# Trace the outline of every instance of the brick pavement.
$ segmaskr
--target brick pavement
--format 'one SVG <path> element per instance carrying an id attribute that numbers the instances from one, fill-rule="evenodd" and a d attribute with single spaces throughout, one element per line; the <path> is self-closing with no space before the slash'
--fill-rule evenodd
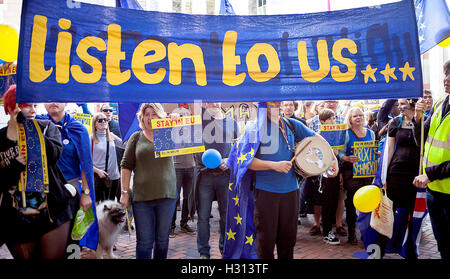
<path id="1" fill-rule="evenodd" d="M 357 259 L 352 256 L 355 252 L 364 251 L 363 242 L 359 241 L 358 245 L 352 245 L 345 242 L 347 237 L 341 237 L 341 245 L 330 245 L 323 242 L 321 236 L 310 236 L 308 232 L 313 225 L 313 216 L 309 215 L 305 218 L 301 218 L 302 224 L 298 226 L 297 242 L 294 251 L 294 259 Z M 168 259 L 196 259 L 200 257 L 197 251 L 196 236 L 182 233 L 177 225 L 175 238 L 171 238 L 169 244 Z M 420 259 L 440 259 L 440 257 L 432 231 L 428 215 L 422 230 L 423 230 L 420 247 Z M 129 237 L 128 233 L 120 234 L 115 253 L 120 259 L 135 259 L 135 253 L 136 237 L 134 232 Z M 214 201 L 211 223 L 211 236 L 210 240 L 211 250 L 211 259 L 220 259 L 221 257 L 218 247 L 219 231 L 219 220 L 217 207 L 217 203 Z M 10 259 L 12 258 L 5 245 L 0 248 L 0 259 Z M 88 249 L 83 248 L 82 254 L 82 258 L 87 259 L 95 258 L 94 252 Z M 387 254 L 384 259 L 402 259 L 399 255 L 393 254 Z M 188 223 L 194 228 L 196 228 L 196 221 Z M 178 224 L 180 212 L 178 211 L 178 215 L 177 224 Z"/>

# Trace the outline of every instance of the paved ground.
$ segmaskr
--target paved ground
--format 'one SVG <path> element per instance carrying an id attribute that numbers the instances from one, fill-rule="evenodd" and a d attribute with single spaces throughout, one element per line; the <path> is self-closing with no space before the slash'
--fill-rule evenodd
<path id="1" fill-rule="evenodd" d="M 298 228 L 297 241 L 294 254 L 294 259 L 357 259 L 352 256 L 355 252 L 364 251 L 362 240 L 358 245 L 353 245 L 345 243 L 347 237 L 341 237 L 341 244 L 334 246 L 324 243 L 321 236 L 310 236 L 308 232 L 313 225 L 313 216 L 308 214 L 308 217 L 300 219 L 302 223 Z M 173 259 L 195 259 L 199 258 L 196 242 L 196 235 L 190 235 L 181 232 L 177 225 L 175 238 L 171 238 L 169 244 L 168 258 Z M 440 259 L 430 222 L 427 215 L 423 229 L 420 247 L 420 259 Z M 121 259 L 135 259 L 136 237 L 134 231 L 129 237 L 129 233 L 122 233 L 116 245 L 117 249 L 114 253 Z M 214 202 L 211 223 L 211 237 L 210 242 L 212 259 L 220 259 L 221 257 L 218 247 L 219 231 L 219 220 L 216 201 Z M 5 245 L 0 248 L 0 259 L 10 259 L 12 258 Z M 86 259 L 95 258 L 94 252 L 84 248 L 82 252 L 82 258 Z M 390 254 L 385 256 L 386 259 L 402 259 L 399 255 Z M 188 223 L 194 228 L 196 228 L 196 221 Z"/>

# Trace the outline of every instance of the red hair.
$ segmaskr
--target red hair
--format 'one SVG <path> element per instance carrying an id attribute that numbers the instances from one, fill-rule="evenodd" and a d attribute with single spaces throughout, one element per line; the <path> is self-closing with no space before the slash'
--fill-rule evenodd
<path id="1" fill-rule="evenodd" d="M 11 85 L 3 96 L 4 108 L 6 114 L 9 114 L 9 111 L 14 111 L 14 110 L 16 106 L 16 84 L 12 84 L 14 85 Z M 30 104 L 19 104 L 19 108 L 29 105 Z"/>
<path id="2" fill-rule="evenodd" d="M 16 85 L 14 84 L 12 85 L 11 85 L 3 96 L 4 108 L 6 114 L 9 114 L 10 111 L 14 111 L 14 110 L 16 106 Z"/>

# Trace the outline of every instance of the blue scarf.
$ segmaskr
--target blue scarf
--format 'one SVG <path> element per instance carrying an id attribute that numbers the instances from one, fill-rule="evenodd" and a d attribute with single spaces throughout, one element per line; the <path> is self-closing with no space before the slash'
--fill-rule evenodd
<path id="1" fill-rule="evenodd" d="M 98 223 L 96 214 L 95 195 L 94 178 L 93 163 L 90 145 L 90 139 L 89 134 L 85 127 L 77 120 L 73 118 L 70 114 L 66 113 L 62 122 L 63 126 L 62 127 L 53 119 L 48 114 L 36 116 L 39 119 L 46 119 L 50 120 L 59 127 L 62 135 L 74 143 L 75 148 L 82 168 L 85 173 L 90 192 L 90 195 L 92 202 L 91 206 L 95 217 L 95 221 L 84 237 L 80 240 L 79 244 L 94 250 L 97 250 L 98 240 Z"/>

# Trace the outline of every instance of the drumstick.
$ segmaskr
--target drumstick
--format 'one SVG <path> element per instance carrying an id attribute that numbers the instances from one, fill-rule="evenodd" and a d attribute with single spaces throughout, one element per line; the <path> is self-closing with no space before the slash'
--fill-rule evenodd
<path id="1" fill-rule="evenodd" d="M 293 157 L 290 161 L 292 164 L 296 158 L 307 146 L 312 140 L 308 140 L 310 141 L 304 145 L 297 153 L 296 151 Z"/>

